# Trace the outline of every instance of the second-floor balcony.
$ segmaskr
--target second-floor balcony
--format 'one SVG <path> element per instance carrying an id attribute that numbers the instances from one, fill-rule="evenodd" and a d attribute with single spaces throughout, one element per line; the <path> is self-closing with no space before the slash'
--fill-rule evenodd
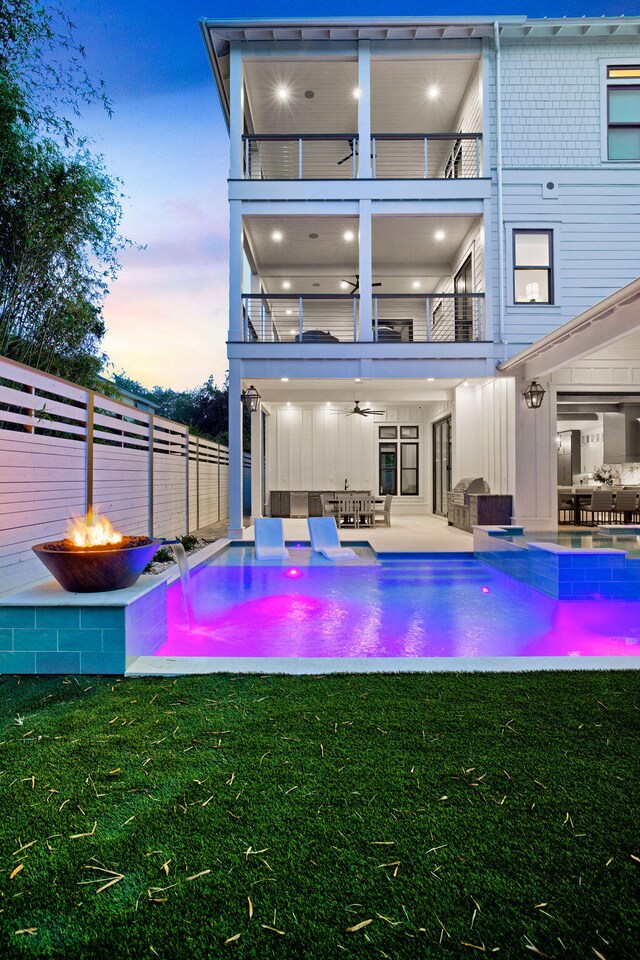
<path id="1" fill-rule="evenodd" d="M 361 320 L 361 299 L 359 295 L 283 294 L 243 294 L 243 318 L 242 335 L 244 343 L 301 344 L 328 344 L 344 342 L 372 341 L 382 344 L 480 342 L 486 339 L 485 302 L 484 293 L 434 293 L 422 295 L 378 294 L 372 297 L 369 330 Z"/>
<path id="2" fill-rule="evenodd" d="M 356 179 L 360 173 L 360 147 L 358 135 L 333 133 L 313 134 L 297 134 L 245 135 L 243 139 L 243 179 L 254 180 Z M 480 177 L 482 137 L 479 133 L 372 134 L 370 145 L 371 176 L 375 179 L 467 179 Z"/>

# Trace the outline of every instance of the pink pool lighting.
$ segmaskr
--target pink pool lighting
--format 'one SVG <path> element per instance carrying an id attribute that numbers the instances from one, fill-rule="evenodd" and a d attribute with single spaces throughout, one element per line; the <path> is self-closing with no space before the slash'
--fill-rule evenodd
<path id="1" fill-rule="evenodd" d="M 322 562 L 255 565 L 247 548 L 232 548 L 217 561 L 196 571 L 192 578 L 195 628 L 186 626 L 179 586 L 173 583 L 168 592 L 168 639 L 154 653 L 159 656 L 304 658 L 429 657 L 637 657 L 640 653 L 640 601 L 556 600 L 492 568 L 472 558 L 397 558 L 377 564 L 344 566 Z"/>

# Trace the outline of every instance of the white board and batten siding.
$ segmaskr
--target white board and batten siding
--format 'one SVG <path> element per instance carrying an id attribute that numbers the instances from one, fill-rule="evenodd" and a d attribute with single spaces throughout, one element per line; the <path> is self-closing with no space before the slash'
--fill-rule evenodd
<path id="1" fill-rule="evenodd" d="M 45 578 L 47 572 L 30 548 L 36 543 L 63 538 L 69 519 L 84 514 L 89 505 L 109 516 L 115 527 L 130 535 L 177 536 L 228 518 L 228 449 L 206 439 L 191 437 L 187 427 L 0 357 L 0 593 Z"/>

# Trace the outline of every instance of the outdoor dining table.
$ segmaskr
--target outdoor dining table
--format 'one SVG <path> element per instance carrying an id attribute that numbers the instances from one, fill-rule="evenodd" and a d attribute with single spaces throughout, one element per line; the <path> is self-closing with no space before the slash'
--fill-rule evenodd
<path id="1" fill-rule="evenodd" d="M 371 499 L 374 501 L 374 510 L 376 505 L 384 505 L 385 501 L 385 496 L 371 497 L 370 498 L 366 495 L 354 495 L 352 500 L 364 499 L 362 498 Z M 338 506 L 339 500 L 337 497 L 328 499 L 325 502 L 333 506 Z M 339 526 L 353 526 L 353 523 L 343 523 Z M 346 496 L 339 498 L 342 500 L 349 499 L 348 493 Z M 372 525 L 373 527 L 375 524 L 375 518 Z"/>

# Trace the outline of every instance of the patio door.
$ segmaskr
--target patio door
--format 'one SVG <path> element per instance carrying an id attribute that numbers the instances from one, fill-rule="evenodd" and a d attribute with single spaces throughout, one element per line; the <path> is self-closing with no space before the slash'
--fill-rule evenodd
<path id="1" fill-rule="evenodd" d="M 433 511 L 436 515 L 447 516 L 447 495 L 451 488 L 452 436 L 452 418 L 449 416 L 433 424 L 432 430 L 433 482 Z"/>
<path id="2" fill-rule="evenodd" d="M 473 341 L 473 298 L 466 296 L 454 298 L 455 336 L 455 341 Z M 469 294 L 473 292 L 472 259 L 471 254 L 454 277 L 454 294 Z"/>

